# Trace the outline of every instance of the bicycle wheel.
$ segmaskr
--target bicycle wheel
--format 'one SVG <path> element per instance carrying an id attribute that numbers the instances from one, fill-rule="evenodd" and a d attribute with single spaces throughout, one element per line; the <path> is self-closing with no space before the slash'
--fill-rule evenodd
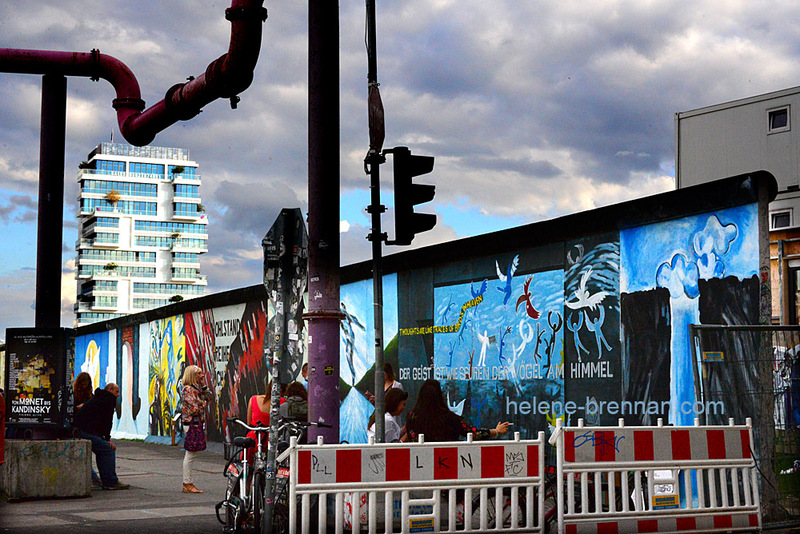
<path id="1" fill-rule="evenodd" d="M 502 493 L 501 498 L 501 514 L 498 520 L 496 502 L 496 494 L 494 489 L 490 489 L 487 496 L 486 503 L 487 528 L 495 529 L 499 520 L 503 527 L 512 527 L 511 523 L 513 518 L 512 507 L 511 488 L 505 488 Z M 526 517 L 526 499 L 523 487 L 518 489 L 518 498 L 516 506 L 516 523 L 513 527 L 520 527 L 525 525 Z M 480 516 L 480 506 L 481 502 L 480 491 L 472 500 L 472 514 L 471 521 L 473 529 L 481 529 Z"/>
<path id="2" fill-rule="evenodd" d="M 261 521 L 264 514 L 265 502 L 265 480 L 263 472 L 258 471 L 253 475 L 252 486 L 252 495 L 253 499 L 252 506 L 252 530 L 253 534 L 260 534 L 261 528 Z"/>
<path id="3" fill-rule="evenodd" d="M 240 531 L 242 512 L 242 502 L 239 493 L 239 477 L 229 477 L 225 501 L 223 501 L 224 511 L 224 532 L 230 534 L 235 534 Z"/>

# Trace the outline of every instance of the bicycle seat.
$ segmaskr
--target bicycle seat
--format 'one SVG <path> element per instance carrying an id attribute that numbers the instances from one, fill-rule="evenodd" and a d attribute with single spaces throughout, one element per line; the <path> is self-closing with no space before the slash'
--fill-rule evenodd
<path id="1" fill-rule="evenodd" d="M 234 438 L 234 444 L 237 446 L 247 448 L 256 446 L 256 441 L 252 438 L 239 436 Z"/>

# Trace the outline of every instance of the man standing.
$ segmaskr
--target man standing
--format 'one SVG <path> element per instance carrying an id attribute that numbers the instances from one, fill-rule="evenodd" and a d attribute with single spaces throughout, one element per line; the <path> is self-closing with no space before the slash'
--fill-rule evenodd
<path id="1" fill-rule="evenodd" d="M 104 389 L 97 388 L 93 395 L 75 415 L 75 426 L 80 429 L 80 438 L 90 440 L 92 444 L 92 452 L 95 454 L 101 482 L 103 488 L 115 490 L 128 489 L 130 485 L 119 482 L 116 472 L 115 446 L 110 440 L 110 434 L 116 405 L 120 392 L 118 385 L 109 382 Z"/>

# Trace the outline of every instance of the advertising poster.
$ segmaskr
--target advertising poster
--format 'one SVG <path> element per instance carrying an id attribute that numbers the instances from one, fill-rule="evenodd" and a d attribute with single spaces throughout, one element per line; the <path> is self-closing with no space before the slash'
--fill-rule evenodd
<path id="1" fill-rule="evenodd" d="M 62 424 L 61 409 L 61 399 L 64 398 L 66 356 L 64 331 L 60 329 L 22 328 L 24 329 L 8 329 L 6 368 L 7 383 L 6 398 L 6 420 L 9 425 L 20 424 Z"/>

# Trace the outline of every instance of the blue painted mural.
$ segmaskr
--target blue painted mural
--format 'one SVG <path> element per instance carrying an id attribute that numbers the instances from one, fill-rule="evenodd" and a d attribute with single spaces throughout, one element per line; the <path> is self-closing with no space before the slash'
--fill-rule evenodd
<path id="1" fill-rule="evenodd" d="M 109 355 L 114 352 L 110 344 L 111 338 L 108 332 L 100 332 L 98 333 L 77 337 L 75 344 L 75 376 L 81 372 L 87 372 L 92 378 L 93 388 L 103 387 L 108 383 L 116 380 L 109 375 Z"/>
<path id="2" fill-rule="evenodd" d="M 688 325 L 702 323 L 700 315 L 701 287 L 704 281 L 723 278 L 735 293 L 745 280 L 758 276 L 758 241 L 757 208 L 755 204 L 744 206 L 621 231 L 620 242 L 622 271 L 620 290 L 629 295 L 650 293 L 657 296 L 659 288 L 663 297 L 655 297 L 660 304 L 635 303 L 628 298 L 629 306 L 651 309 L 642 311 L 642 316 L 659 306 L 664 317 L 658 330 L 661 334 L 649 333 L 664 343 L 662 354 L 654 354 L 663 360 L 655 363 L 663 368 L 668 363 L 669 369 L 662 369 L 660 376 L 668 381 L 669 389 L 654 400 L 669 401 L 669 422 L 677 424 L 691 424 L 695 415 L 693 408 L 695 398 L 691 348 L 689 344 Z M 646 330 L 646 326 L 633 319 L 634 313 L 630 313 L 632 329 Z M 725 302 L 717 302 L 716 306 L 721 307 Z M 669 339 L 668 344 L 664 338 L 667 334 Z"/>
<path id="3" fill-rule="evenodd" d="M 525 401 L 538 406 L 543 401 L 549 406 L 563 406 L 563 330 L 564 272 L 559 270 L 523 274 L 527 266 L 520 262 L 520 255 L 515 255 L 506 259 L 495 259 L 496 277 L 466 283 L 440 286 L 434 289 L 435 307 L 433 377 L 443 381 L 443 388 L 452 410 L 479 426 L 492 427 L 500 420 L 515 420 L 516 430 L 531 435 L 544 425 L 547 418 L 562 415 L 549 409 L 541 413 L 522 413 L 518 403 Z"/>
<path id="4" fill-rule="evenodd" d="M 367 421 L 374 408 L 363 394 L 374 389 L 373 375 L 367 372 L 374 369 L 374 350 L 375 340 L 373 296 L 373 283 L 370 279 L 354 283 L 343 285 L 340 290 L 341 310 L 345 317 L 341 322 L 340 331 L 340 378 L 345 388 L 350 387 L 340 407 L 340 439 L 352 443 L 367 443 Z M 385 361 L 397 361 L 396 349 L 392 354 L 388 347 L 397 336 L 397 277 L 395 273 L 383 277 L 383 332 Z"/>

